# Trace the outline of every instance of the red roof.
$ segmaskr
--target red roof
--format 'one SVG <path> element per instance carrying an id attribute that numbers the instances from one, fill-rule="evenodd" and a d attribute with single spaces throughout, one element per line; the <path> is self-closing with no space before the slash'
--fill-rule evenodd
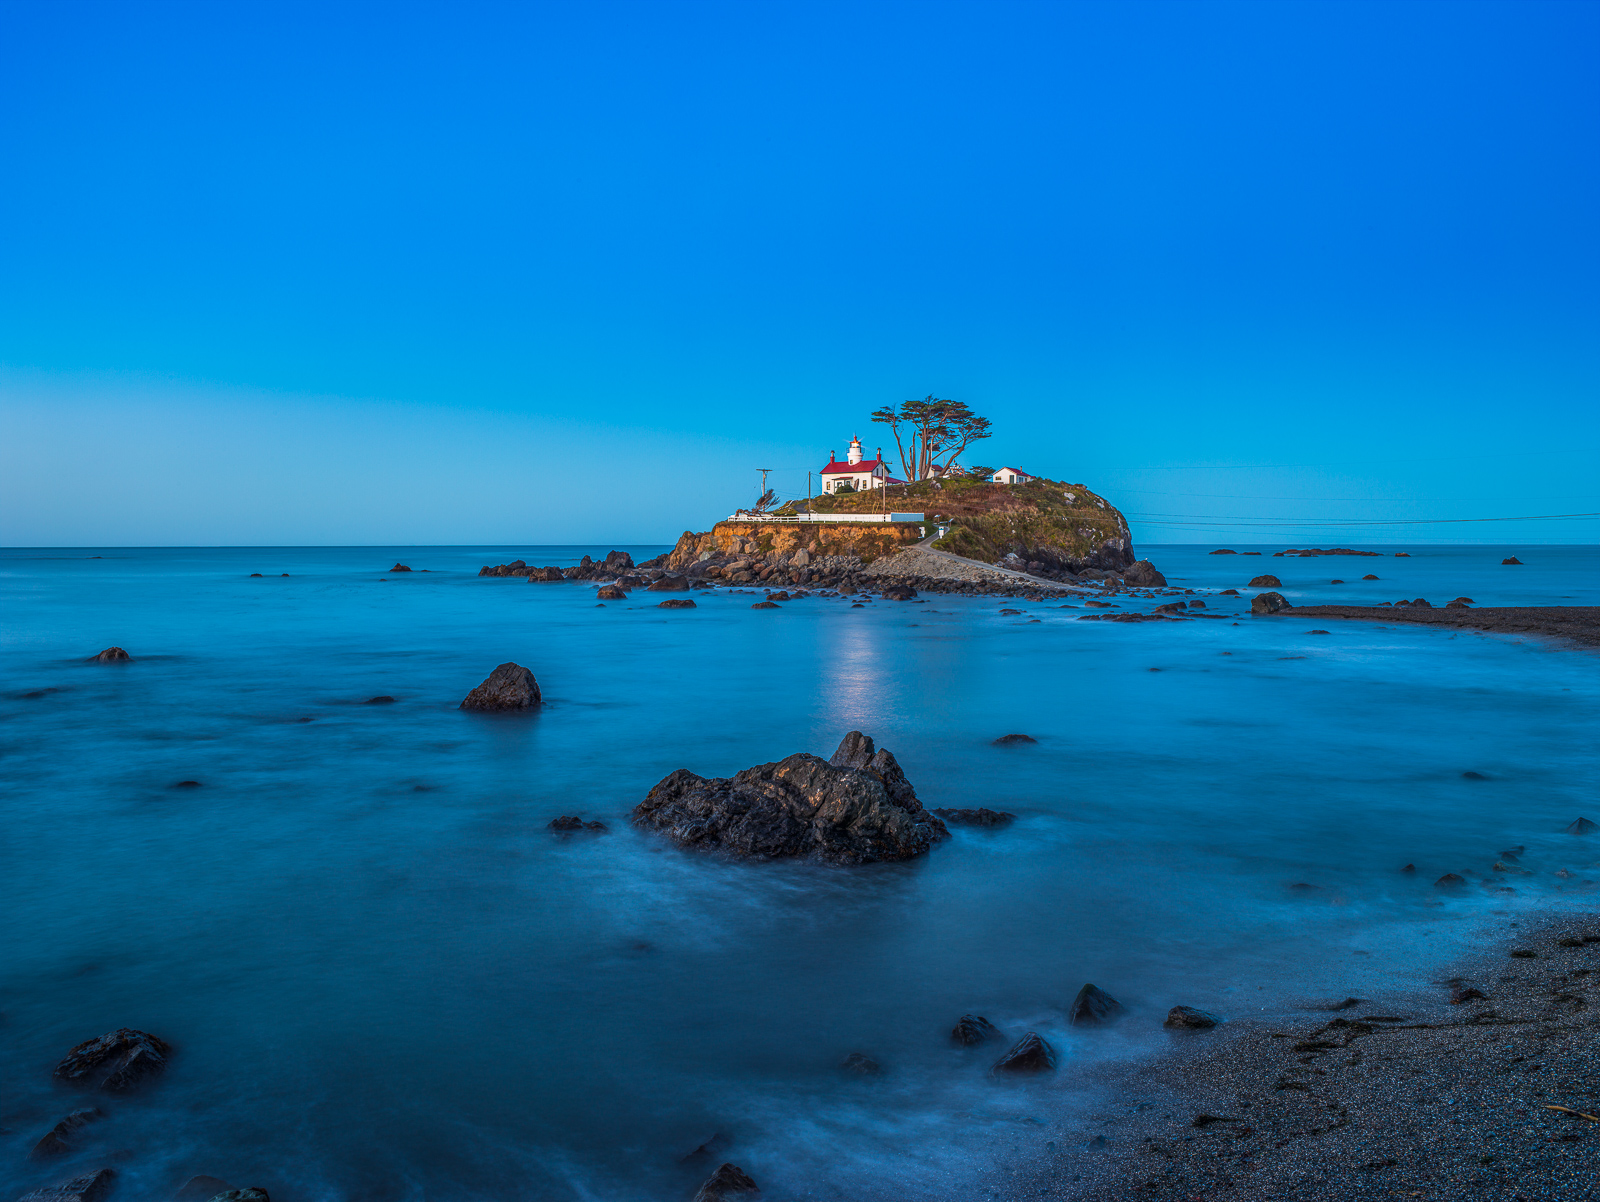
<path id="1" fill-rule="evenodd" d="M 883 464 L 882 460 L 874 459 L 869 461 L 865 459 L 855 464 L 836 461 L 831 462 L 822 469 L 822 474 L 835 474 L 842 473 L 859 474 L 870 473 Z"/>

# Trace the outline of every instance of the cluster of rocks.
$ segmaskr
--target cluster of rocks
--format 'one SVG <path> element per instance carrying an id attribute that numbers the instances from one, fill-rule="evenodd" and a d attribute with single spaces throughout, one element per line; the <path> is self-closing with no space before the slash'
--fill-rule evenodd
<path id="1" fill-rule="evenodd" d="M 127 1094 L 147 1085 L 166 1071 L 172 1047 L 157 1036 L 130 1028 L 121 1028 L 74 1046 L 52 1071 L 54 1079 L 64 1084 L 115 1096 Z M 113 1190 L 117 1176 L 115 1169 L 104 1166 L 25 1193 L 18 1202 L 102 1202 Z M 105 1116 L 98 1106 L 75 1109 L 58 1122 L 34 1145 L 29 1160 L 46 1161 L 78 1151 L 83 1129 Z M 234 1189 L 221 1179 L 196 1175 L 175 1195 L 175 1202 L 271 1202 L 266 1191 L 258 1188 Z"/>
<path id="2" fill-rule="evenodd" d="M 639 569 L 649 568 L 658 571 L 661 557 L 636 565 L 629 553 L 613 549 L 599 562 L 586 554 L 577 565 L 564 568 L 557 566 L 533 567 L 518 559 L 506 564 L 482 567 L 477 575 L 493 577 L 525 577 L 535 581 L 585 580 L 595 579 L 613 580 Z"/>
<path id="3" fill-rule="evenodd" d="M 682 846 L 756 859 L 806 857 L 841 864 L 904 860 L 920 855 L 949 834 L 941 819 L 924 808 L 894 756 L 860 731 L 851 731 L 828 761 L 806 752 L 747 769 L 730 778 L 704 778 L 681 768 L 660 781 L 631 814 L 635 824 L 661 832 Z"/>

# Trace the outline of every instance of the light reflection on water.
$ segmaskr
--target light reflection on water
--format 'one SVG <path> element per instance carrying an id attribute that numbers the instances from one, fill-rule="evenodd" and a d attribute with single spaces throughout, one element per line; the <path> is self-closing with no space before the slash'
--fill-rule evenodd
<path id="1" fill-rule="evenodd" d="M 0 1163 L 18 1189 L 75 1166 L 28 1167 L 25 1149 L 76 1101 L 49 1087 L 48 1068 L 74 1042 L 123 1024 L 155 1030 L 181 1049 L 169 1078 L 86 1134 L 83 1164 L 128 1147 L 119 1199 L 163 1198 L 195 1172 L 268 1187 L 276 1202 L 329 1198 L 686 1198 L 710 1166 L 677 1160 L 717 1131 L 773 1198 L 958 1197 L 993 1149 L 1045 1139 L 1071 1110 L 1083 1057 L 1135 1055 L 1160 1043 L 1159 1017 L 1178 1001 L 1235 1014 L 1353 990 L 1402 951 L 1423 966 L 1449 952 L 1470 917 L 1569 887 L 1550 873 L 1600 859 L 1559 830 L 1594 803 L 1595 655 L 1447 631 L 1243 618 L 1136 626 L 1075 622 L 1084 609 L 938 597 L 925 606 L 809 599 L 751 612 L 751 593 L 700 597 L 697 611 L 657 611 L 646 594 L 598 609 L 587 587 L 475 579 L 480 562 L 570 562 L 587 549 L 107 551 L 103 561 L 15 551 L 0 560 L 5 616 L 0 706 L 6 824 Z M 825 755 L 854 726 L 894 750 L 929 806 L 995 804 L 1020 816 L 1003 832 L 961 831 L 922 862 L 844 870 L 804 864 L 741 865 L 682 853 L 626 827 L 628 808 L 672 768 L 723 775 L 803 749 Z M 1496 548 L 1414 549 L 1413 559 L 1284 561 L 1145 548 L 1175 583 L 1221 589 L 1272 569 L 1294 600 L 1334 600 L 1320 580 L 1379 572 L 1370 598 L 1595 604 L 1600 562 L 1592 548 L 1521 549 L 1529 567 L 1501 570 Z M 1062 1049 L 1062 1071 L 1049 1081 L 1000 1086 L 982 1076 L 993 1053 L 950 1049 L 945 1032 L 964 1011 L 982 1012 L 1012 1035 L 1039 1028 Z M 486 719 L 454 709 L 464 692 L 506 658 L 534 668 L 550 705 L 537 716 Z M 1085 979 L 1109 988 L 1134 1012 L 1123 1028 L 1089 1037 L 1062 1029 L 1059 1009 Z M 1480 889 L 1440 907 L 1430 881 L 1446 870 L 1487 873 L 1498 849 L 1528 845 L 1513 897 Z M 541 829 L 558 812 L 603 818 L 610 836 L 563 839 Z M 845 1079 L 835 1065 L 857 1049 L 887 1066 L 880 1080 Z M 121 668 L 79 662 L 114 641 L 139 658 Z M 440 572 L 379 580 L 395 558 Z M 1041 740 L 1028 748 L 989 746 L 1012 730 Z"/>

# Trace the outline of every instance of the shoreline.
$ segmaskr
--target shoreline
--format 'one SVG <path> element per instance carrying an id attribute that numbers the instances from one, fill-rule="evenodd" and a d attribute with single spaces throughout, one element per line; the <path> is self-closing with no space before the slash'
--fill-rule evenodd
<path id="1" fill-rule="evenodd" d="M 1230 1021 L 1212 1031 L 1174 1032 L 1169 1049 L 1136 1061 L 1107 1065 L 1096 1074 L 1094 1113 L 1071 1121 L 1060 1148 L 1010 1175 L 1010 1197 L 1082 1202 L 1135 1198 L 1180 1202 L 1217 1198 L 1307 1201 L 1402 1197 L 1526 1202 L 1600 1197 L 1592 1166 L 1600 1120 L 1600 902 L 1590 898 L 1571 908 L 1558 902 L 1483 915 L 1469 951 L 1433 965 L 1397 964 L 1389 968 L 1390 986 L 1373 988 L 1370 997 L 1305 1005 L 1300 1013 Z"/>
<path id="2" fill-rule="evenodd" d="M 1279 618 L 1331 618 L 1405 623 L 1477 630 L 1500 634 L 1532 634 L 1558 637 L 1591 647 L 1600 647 L 1600 607 L 1513 606 L 1472 608 L 1440 608 L 1369 606 L 1319 605 L 1288 607 L 1271 616 Z"/>

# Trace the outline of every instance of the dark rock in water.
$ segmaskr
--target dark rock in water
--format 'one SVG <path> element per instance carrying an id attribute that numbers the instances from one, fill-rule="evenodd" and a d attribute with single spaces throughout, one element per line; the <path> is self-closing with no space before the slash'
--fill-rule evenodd
<path id="1" fill-rule="evenodd" d="M 1000 1057 L 990 1070 L 991 1074 L 1023 1074 L 1053 1071 L 1056 1066 L 1056 1055 L 1053 1048 L 1037 1033 L 1028 1032 Z"/>
<path id="2" fill-rule="evenodd" d="M 609 829 L 605 824 L 597 821 L 586 821 L 578 816 L 563 815 L 556 818 L 547 824 L 547 829 L 565 832 L 581 831 L 604 832 Z"/>
<path id="3" fill-rule="evenodd" d="M 1324 629 L 1313 629 L 1306 632 L 1309 635 L 1328 635 L 1332 632 Z"/>
<path id="4" fill-rule="evenodd" d="M 217 1195 L 232 1188 L 224 1179 L 204 1175 L 193 1176 L 174 1196 L 171 1202 L 208 1202 Z"/>
<path id="5" fill-rule="evenodd" d="M 360 704 L 367 705 L 382 705 L 393 704 L 397 701 L 393 696 L 387 695 L 380 695 L 369 698 Z"/>
<path id="6" fill-rule="evenodd" d="M 598 600 L 625 600 L 629 594 L 616 585 L 605 585 L 598 590 L 596 595 Z"/>
<path id="7" fill-rule="evenodd" d="M 1028 735 L 1019 733 L 1013 733 L 1004 735 L 991 741 L 994 746 L 1010 746 L 1022 744 L 1037 744 L 1037 739 Z"/>
<path id="8" fill-rule="evenodd" d="M 1600 828 L 1597 824 L 1583 817 L 1579 817 L 1565 829 L 1565 833 L 1579 835 L 1588 834 Z"/>
<path id="9" fill-rule="evenodd" d="M 54 1068 L 53 1075 L 59 1081 L 99 1088 L 109 1092 L 123 1092 L 133 1088 L 144 1080 L 165 1070 L 171 1048 L 166 1042 L 150 1034 L 127 1028 L 121 1028 L 78 1045 Z"/>
<path id="10" fill-rule="evenodd" d="M 258 572 L 250 573 L 250 578 L 263 578 L 263 574 Z"/>
<path id="11" fill-rule="evenodd" d="M 908 586 L 899 585 L 886 588 L 881 593 L 882 599 L 902 602 L 911 600 L 917 596 L 917 590 Z"/>
<path id="12" fill-rule="evenodd" d="M 772 602 L 782 602 L 791 600 L 790 594 L 786 591 L 780 591 L 768 594 L 766 600 Z"/>
<path id="13" fill-rule="evenodd" d="M 201 782 L 194 780 L 182 780 L 174 784 L 172 788 L 197 788 L 202 787 Z"/>
<path id="14" fill-rule="evenodd" d="M 1399 870 L 1403 873 L 1415 873 L 1417 870 L 1414 864 L 1408 863 Z"/>
<path id="15" fill-rule="evenodd" d="M 1461 773 L 1461 778 L 1469 780 L 1485 780 L 1490 779 L 1485 775 L 1473 770 L 1466 770 Z"/>
<path id="16" fill-rule="evenodd" d="M 876 749 L 868 736 L 851 731 L 829 762 L 806 752 L 744 770 L 731 778 L 704 779 L 683 768 L 662 779 L 632 813 L 635 824 L 659 830 L 682 846 L 722 850 L 738 856 L 762 859 L 803 856 L 844 864 L 910 859 L 949 834 L 938 818 L 924 810 L 911 785 L 890 752 Z"/>
<path id="17" fill-rule="evenodd" d="M 983 806 L 975 808 L 942 808 L 934 810 L 934 814 L 947 823 L 985 827 L 993 827 L 1007 825 L 1015 820 L 1015 815 L 1008 812 L 996 811 Z"/>
<path id="18" fill-rule="evenodd" d="M 1379 580 L 1381 578 L 1376 575 L 1368 573 L 1361 578 L 1365 581 Z"/>
<path id="19" fill-rule="evenodd" d="M 678 591 L 688 591 L 691 587 L 691 581 L 685 576 L 677 576 L 665 575 L 647 586 L 647 591 L 665 592 Z"/>
<path id="20" fill-rule="evenodd" d="M 525 667 L 509 662 L 497 667 L 484 682 L 470 692 L 458 708 L 467 710 L 488 712 L 526 710 L 539 706 L 542 702 L 542 695 L 533 673 Z"/>
<path id="21" fill-rule="evenodd" d="M 1515 556 L 1513 556 L 1502 559 L 1502 565 L 1511 565 L 1522 566 L 1522 561 Z"/>
<path id="22" fill-rule="evenodd" d="M 1447 887 L 1463 885 L 1466 883 L 1465 879 L 1457 874 L 1453 873 L 1446 873 L 1437 880 L 1434 885 Z"/>
<path id="23" fill-rule="evenodd" d="M 1207 603 L 1197 599 L 1189 602 L 1189 607 L 1192 609 L 1204 609 L 1208 608 Z"/>
<path id="24" fill-rule="evenodd" d="M 17 1202 L 99 1202 L 110 1193 L 116 1176 L 115 1170 L 103 1168 L 92 1173 L 81 1175 L 54 1185 L 30 1191 L 22 1196 Z"/>
<path id="25" fill-rule="evenodd" d="M 242 1189 L 227 1190 L 214 1196 L 209 1202 L 271 1202 L 267 1191 L 258 1187 L 247 1187 Z"/>
<path id="26" fill-rule="evenodd" d="M 607 571 L 616 572 L 626 572 L 634 568 L 635 565 L 630 553 L 612 549 L 606 556 L 599 566 Z"/>
<path id="27" fill-rule="evenodd" d="M 1251 614 L 1271 614 L 1279 612 L 1285 609 L 1292 608 L 1284 597 L 1279 592 L 1265 592 L 1253 598 L 1251 604 Z"/>
<path id="28" fill-rule="evenodd" d="M 42 1137 L 30 1152 L 29 1160 L 42 1160 L 69 1153 L 71 1149 L 70 1136 L 80 1128 L 102 1117 L 102 1112 L 97 1108 L 91 1107 L 71 1112 Z"/>
<path id="29" fill-rule="evenodd" d="M 751 609 L 771 609 L 776 610 L 782 607 L 771 601 L 762 601 L 751 605 Z"/>
<path id="30" fill-rule="evenodd" d="M 1126 584 L 1142 587 L 1161 587 L 1167 584 L 1166 577 L 1147 559 L 1140 559 L 1127 568 L 1122 575 Z"/>
<path id="31" fill-rule="evenodd" d="M 397 563 L 390 569 L 391 573 L 408 572 L 412 571 L 411 567 L 398 563 Z"/>
<path id="32" fill-rule="evenodd" d="M 951 1041 L 962 1046 L 975 1046 L 993 1039 L 1001 1039 L 1001 1033 L 985 1017 L 968 1014 L 962 1016 L 951 1032 Z"/>
<path id="33" fill-rule="evenodd" d="M 1235 550 L 1227 549 L 1218 549 L 1208 553 L 1212 555 L 1229 555 L 1236 554 Z"/>
<path id="34" fill-rule="evenodd" d="M 1248 587 L 1265 588 L 1282 588 L 1282 581 L 1275 576 L 1270 574 L 1262 574 L 1248 582 Z"/>
<path id="35" fill-rule="evenodd" d="M 122 647 L 112 646 L 89 658 L 88 662 L 125 662 L 131 660 L 131 656 Z"/>
<path id="36" fill-rule="evenodd" d="M 1227 589 L 1218 594 L 1220 596 L 1239 596 L 1240 594 L 1238 590 L 1234 589 Z"/>
<path id="37" fill-rule="evenodd" d="M 723 1163 L 702 1185 L 691 1202 L 723 1202 L 738 1195 L 759 1192 L 759 1187 L 742 1169 L 730 1163 Z"/>
<path id="38" fill-rule="evenodd" d="M 1111 996 L 1092 984 L 1084 984 L 1069 1008 L 1068 1015 L 1070 1024 L 1074 1026 L 1095 1026 L 1108 1024 L 1124 1015 L 1124 1008 Z"/>
<path id="39" fill-rule="evenodd" d="M 1223 1021 L 1219 1016 L 1191 1007 L 1179 1005 L 1172 1008 L 1162 1025 L 1168 1029 L 1208 1029 L 1216 1027 Z"/>
<path id="40" fill-rule="evenodd" d="M 881 1071 L 881 1066 L 875 1061 L 861 1052 L 852 1052 L 842 1061 L 840 1066 L 843 1070 L 861 1075 L 878 1075 Z"/>
<path id="41" fill-rule="evenodd" d="M 683 609 L 697 608 L 696 603 L 692 600 L 684 598 L 676 598 L 663 601 L 658 604 L 658 608 Z"/>
<path id="42" fill-rule="evenodd" d="M 718 1156 L 732 1144 L 732 1140 L 721 1132 L 714 1132 L 710 1137 L 688 1153 L 679 1158 L 679 1163 L 683 1163 Z"/>
<path id="43" fill-rule="evenodd" d="M 1021 614 L 1023 611 L 1011 608 L 1002 608 L 999 612 L 999 616 L 1013 616 Z"/>
<path id="44" fill-rule="evenodd" d="M 1430 602 L 1423 598 L 1416 598 L 1411 601 L 1410 606 L 1418 608 L 1433 608 Z"/>
<path id="45" fill-rule="evenodd" d="M 1341 579 L 1332 579 L 1329 584 L 1341 584 L 1346 583 Z"/>
<path id="46" fill-rule="evenodd" d="M 1188 609 L 1188 604 L 1185 600 L 1159 605 L 1152 610 L 1153 613 L 1174 613 Z"/>
<path id="47" fill-rule="evenodd" d="M 1460 983 L 1453 983 L 1451 992 L 1450 1003 L 1454 1005 L 1458 1005 L 1478 1000 L 1488 1000 L 1486 994 L 1474 987 L 1464 986 Z"/>

